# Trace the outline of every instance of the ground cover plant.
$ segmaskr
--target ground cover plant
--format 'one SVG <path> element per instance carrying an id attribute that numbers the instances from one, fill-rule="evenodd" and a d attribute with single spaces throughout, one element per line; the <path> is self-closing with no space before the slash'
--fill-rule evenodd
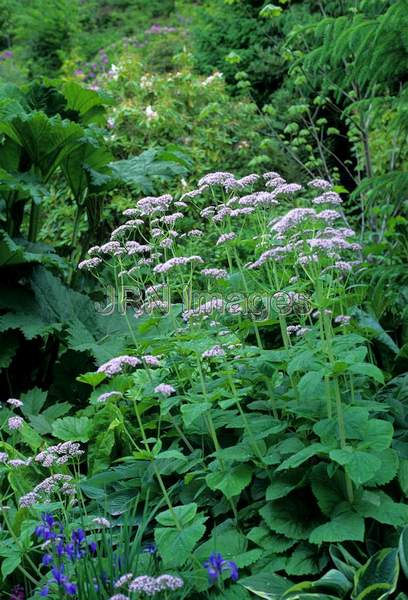
<path id="1" fill-rule="evenodd" d="M 408 423 L 406 231 L 406 41 L 402 33 L 408 10 L 406 0 L 320 2 L 225 0 L 196 2 L 82 1 L 56 4 L 33 1 L 1 0 L 0 5 L 0 393 L 0 598 L 15 600 L 135 600 L 144 598 L 198 600 L 308 600 L 407 600 L 408 583 Z"/>

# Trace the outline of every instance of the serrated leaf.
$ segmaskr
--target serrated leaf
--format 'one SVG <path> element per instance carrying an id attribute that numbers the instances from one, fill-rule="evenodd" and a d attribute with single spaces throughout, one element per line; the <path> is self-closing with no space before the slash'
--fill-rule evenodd
<path id="1" fill-rule="evenodd" d="M 76 441 L 85 442 L 89 441 L 92 424 L 91 420 L 87 417 L 83 416 L 84 417 L 64 417 L 55 421 L 52 427 L 52 432 L 54 436 L 63 441 Z"/>
<path id="2" fill-rule="evenodd" d="M 347 448 L 330 451 L 330 458 L 341 465 L 345 467 L 347 473 L 350 477 L 357 485 L 361 485 L 370 479 L 381 467 L 381 460 L 374 455 L 368 452 L 359 451 L 349 446 Z"/>
<path id="3" fill-rule="evenodd" d="M 310 458 L 320 453 L 327 451 L 326 447 L 319 443 L 314 443 L 298 452 L 282 462 L 282 463 L 277 469 L 277 471 L 298 467 L 304 462 Z"/>
<path id="4" fill-rule="evenodd" d="M 181 567 L 190 557 L 196 545 L 205 533 L 205 517 L 197 516 L 194 521 L 181 529 L 180 531 L 174 528 L 168 527 L 156 527 L 154 534 L 158 551 L 163 560 L 166 567 L 171 568 Z"/>
<path id="5" fill-rule="evenodd" d="M 244 488 L 248 486 L 252 477 L 252 469 L 244 464 L 229 469 L 226 471 L 218 471 L 207 475 L 206 482 L 210 489 L 215 490 L 219 490 L 224 494 L 227 499 L 229 499 L 240 494 Z"/>
<path id="6" fill-rule="evenodd" d="M 172 510 L 167 510 L 160 513 L 156 515 L 156 519 L 160 525 L 174 527 L 176 519 L 181 526 L 186 525 L 193 521 L 196 515 L 198 506 L 196 503 L 190 503 L 190 504 L 179 506 L 174 506 Z"/>
<path id="7" fill-rule="evenodd" d="M 400 527 L 405 526 L 408 521 L 408 504 L 394 502 L 386 493 L 382 492 L 365 491 L 361 499 L 355 503 L 355 508 L 360 515 L 367 518 L 371 518 L 381 523 Z"/>
<path id="8" fill-rule="evenodd" d="M 364 519 L 356 513 L 347 512 L 334 517 L 331 521 L 320 526 L 313 530 L 309 538 L 310 543 L 319 544 L 326 542 L 360 541 L 364 541 Z"/>

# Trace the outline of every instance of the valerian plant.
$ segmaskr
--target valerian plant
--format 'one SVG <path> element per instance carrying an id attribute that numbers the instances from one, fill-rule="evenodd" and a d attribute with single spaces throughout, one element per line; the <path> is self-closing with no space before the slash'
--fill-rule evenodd
<path id="1" fill-rule="evenodd" d="M 113 231 L 108 241 L 89 250 L 89 258 L 78 265 L 117 290 L 115 300 L 128 323 L 132 341 L 126 353 L 100 365 L 97 372 L 81 378 L 95 386 L 87 414 L 96 414 L 113 404 L 124 417 L 119 427 L 132 451 L 125 464 L 144 464 L 146 486 L 167 505 L 167 512 L 158 515 L 154 536 L 159 555 L 167 567 L 197 571 L 194 581 L 197 590 L 204 590 L 199 567 L 209 550 L 253 572 L 282 572 L 288 575 L 316 575 L 331 563 L 330 545 L 340 543 L 365 544 L 369 530 L 384 531 L 392 538 L 407 521 L 408 510 L 397 476 L 403 455 L 393 443 L 394 428 L 384 405 L 373 397 L 384 381 L 384 374 L 374 363 L 369 341 L 354 315 L 364 296 L 356 284 L 359 272 L 364 269 L 364 252 L 342 210 L 342 199 L 328 180 L 314 179 L 306 187 L 286 181 L 275 172 L 238 178 L 223 172 L 203 176 L 196 189 L 175 200 L 169 195 L 143 198 L 125 211 L 126 222 Z"/>

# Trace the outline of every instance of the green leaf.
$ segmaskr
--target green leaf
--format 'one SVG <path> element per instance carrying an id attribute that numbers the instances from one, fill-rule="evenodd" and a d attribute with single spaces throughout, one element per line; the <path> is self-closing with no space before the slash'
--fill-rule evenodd
<path id="1" fill-rule="evenodd" d="M 352 600 L 381 600 L 386 598 L 396 589 L 399 572 L 398 553 L 397 549 L 383 549 L 372 556 L 367 563 L 362 566 L 355 574 L 354 587 L 352 595 Z"/>
<path id="2" fill-rule="evenodd" d="M 313 513 L 313 508 L 310 504 L 306 505 L 301 497 L 295 496 L 292 494 L 286 498 L 277 500 L 270 502 L 259 511 L 269 528 L 273 531 L 288 538 L 298 540 L 306 540 L 314 529 L 320 524 Z"/>
<path id="3" fill-rule="evenodd" d="M 379 368 L 374 365 L 370 363 L 356 363 L 349 366 L 348 370 L 352 373 L 359 375 L 364 375 L 373 379 L 382 384 L 384 384 L 384 377 L 382 372 Z"/>
<path id="4" fill-rule="evenodd" d="M 292 472 L 283 474 L 274 473 L 272 477 L 273 479 L 269 485 L 266 491 L 266 501 L 273 500 L 284 497 L 301 483 L 302 477 L 297 473 Z"/>
<path id="5" fill-rule="evenodd" d="M 89 372 L 84 374 L 77 377 L 77 381 L 91 385 L 92 387 L 96 387 L 98 385 L 107 378 L 106 374 L 101 372 Z"/>
<path id="6" fill-rule="evenodd" d="M 313 530 L 309 537 L 310 543 L 316 544 L 320 544 L 324 542 L 363 541 L 364 539 L 364 519 L 356 513 L 348 512 L 334 517 L 331 521 L 320 526 Z"/>
<path id="7" fill-rule="evenodd" d="M 277 6 L 269 3 L 262 8 L 259 14 L 261 17 L 266 18 L 270 18 L 279 17 L 283 11 L 282 7 Z"/>
<path id="8" fill-rule="evenodd" d="M 399 545 L 398 550 L 401 567 L 406 578 L 408 579 L 408 527 L 404 527 L 399 540 Z"/>
<path id="9" fill-rule="evenodd" d="M 288 579 L 275 574 L 276 573 L 261 573 L 256 575 L 239 580 L 238 583 L 258 597 L 268 600 L 279 600 L 284 593 L 293 583 Z"/>
<path id="10" fill-rule="evenodd" d="M 298 452 L 282 462 L 280 466 L 276 469 L 278 471 L 297 467 L 310 458 L 326 451 L 326 447 L 319 443 L 314 443 Z"/>
<path id="11" fill-rule="evenodd" d="M 252 469 L 244 464 L 229 469 L 226 471 L 218 471 L 207 475 L 206 482 L 210 489 L 215 490 L 220 490 L 225 495 L 227 499 L 231 498 L 240 494 L 244 488 L 248 486 L 252 477 Z"/>
<path id="12" fill-rule="evenodd" d="M 365 490 L 361 499 L 355 503 L 355 508 L 360 515 L 367 518 L 371 518 L 381 523 L 401 527 L 405 526 L 408 521 L 408 505 L 404 503 L 398 503 L 393 501 L 386 493 L 370 491 Z"/>
<path id="13" fill-rule="evenodd" d="M 308 544 L 300 544 L 292 553 L 286 564 L 285 570 L 288 575 L 297 576 L 318 574 L 321 570 L 321 566 L 319 563 L 319 558 L 316 548 Z"/>
<path id="14" fill-rule="evenodd" d="M 190 427 L 193 422 L 204 414 L 211 409 L 212 405 L 210 402 L 202 402 L 198 403 L 186 404 L 181 406 L 181 412 L 184 424 L 187 428 Z"/>
<path id="15" fill-rule="evenodd" d="M 373 419 L 367 423 L 364 434 L 364 438 L 359 444 L 359 448 L 364 449 L 368 448 L 379 451 L 389 448 L 392 442 L 393 434 L 394 432 L 392 423 L 383 420 Z"/>
<path id="16" fill-rule="evenodd" d="M 10 555 L 8 556 L 2 561 L 1 570 L 4 579 L 6 579 L 9 575 L 15 571 L 22 561 L 22 557 L 21 554 L 14 550 L 10 550 Z"/>
<path id="17" fill-rule="evenodd" d="M 9 367 L 16 353 L 17 349 L 19 345 L 19 341 L 18 334 L 11 332 L 0 333 L 0 371 L 4 369 Z"/>
<path id="18" fill-rule="evenodd" d="M 351 582 L 339 571 L 332 568 L 317 581 L 304 581 L 298 584 L 296 584 L 287 590 L 282 599 L 289 599 L 303 596 L 301 593 L 298 597 L 295 592 L 309 592 L 324 593 L 322 592 L 336 593 L 342 598 L 351 590 L 352 586 Z"/>
<path id="19" fill-rule="evenodd" d="M 165 526 L 175 526 L 175 520 L 177 520 L 183 527 L 193 521 L 196 515 L 198 507 L 196 503 L 190 503 L 190 504 L 179 506 L 174 506 L 172 510 L 167 510 L 160 513 L 156 515 L 156 519 L 160 525 Z"/>
<path id="20" fill-rule="evenodd" d="M 85 442 L 89 441 L 92 424 L 91 420 L 87 417 L 64 417 L 55 421 L 52 427 L 52 432 L 54 436 L 64 441 L 76 441 Z"/>
<path id="21" fill-rule="evenodd" d="M 345 467 L 347 473 L 350 477 L 357 485 L 361 485 L 370 479 L 381 467 L 381 460 L 371 453 L 359 451 L 349 446 L 343 449 L 330 451 L 330 458 L 341 465 Z"/>
<path id="22" fill-rule="evenodd" d="M 39 415 L 40 412 L 46 401 L 47 397 L 47 392 L 40 389 L 36 387 L 25 393 L 20 395 L 23 402 L 23 406 L 21 409 L 23 414 L 28 417 L 34 415 Z"/>
<path id="23" fill-rule="evenodd" d="M 204 524 L 206 517 L 198 516 L 193 522 L 184 527 L 180 530 L 168 527 L 157 527 L 154 532 L 155 540 L 159 553 L 163 560 L 166 567 L 171 568 L 181 567 L 191 556 L 194 548 L 205 532 L 205 526 Z"/>

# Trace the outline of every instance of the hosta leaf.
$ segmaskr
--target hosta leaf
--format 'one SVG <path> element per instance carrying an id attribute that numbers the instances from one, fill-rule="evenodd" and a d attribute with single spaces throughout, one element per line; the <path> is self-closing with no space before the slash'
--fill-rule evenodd
<path id="1" fill-rule="evenodd" d="M 282 599 L 291 598 L 296 598 L 295 592 L 314 592 L 319 593 L 326 592 L 338 594 L 342 599 L 352 587 L 351 583 L 339 570 L 332 569 L 316 581 L 304 581 L 293 586 L 287 590 Z"/>
<path id="2" fill-rule="evenodd" d="M 168 527 L 157 527 L 154 534 L 158 551 L 163 560 L 166 567 L 173 568 L 180 567 L 189 559 L 194 548 L 205 532 L 205 517 L 198 516 L 194 521 L 180 530 Z"/>
<path id="3" fill-rule="evenodd" d="M 261 573 L 256 575 L 239 580 L 239 584 L 257 596 L 269 600 L 279 600 L 284 593 L 293 583 L 288 579 L 275 574 L 276 573 Z"/>
<path id="4" fill-rule="evenodd" d="M 352 595 L 353 600 L 382 600 L 388 597 L 396 588 L 399 573 L 398 552 L 396 549 L 383 549 L 372 556 L 367 563 L 362 566 L 355 574 L 354 587 Z"/>
<path id="5" fill-rule="evenodd" d="M 364 519 L 356 513 L 347 512 L 339 515 L 335 517 L 329 522 L 322 525 L 313 530 L 309 538 L 309 541 L 314 544 L 320 544 L 324 542 L 339 542 L 352 540 L 355 541 L 364 541 Z"/>
<path id="6" fill-rule="evenodd" d="M 84 417 L 64 417 L 55 421 L 52 427 L 52 432 L 54 436 L 63 441 L 75 441 L 86 442 L 89 440 L 92 426 L 92 422 L 88 417 L 82 416 Z"/>
<path id="7" fill-rule="evenodd" d="M 402 532 L 400 537 L 399 544 L 399 558 L 402 570 L 406 578 L 408 579 L 408 527 L 405 527 Z"/>
<path id="8" fill-rule="evenodd" d="M 251 480 L 252 474 L 252 469 L 244 464 L 229 469 L 226 471 L 218 471 L 214 473 L 210 473 L 206 478 L 207 485 L 213 490 L 220 490 L 228 499 L 240 494 L 244 488 L 248 486 Z"/>

